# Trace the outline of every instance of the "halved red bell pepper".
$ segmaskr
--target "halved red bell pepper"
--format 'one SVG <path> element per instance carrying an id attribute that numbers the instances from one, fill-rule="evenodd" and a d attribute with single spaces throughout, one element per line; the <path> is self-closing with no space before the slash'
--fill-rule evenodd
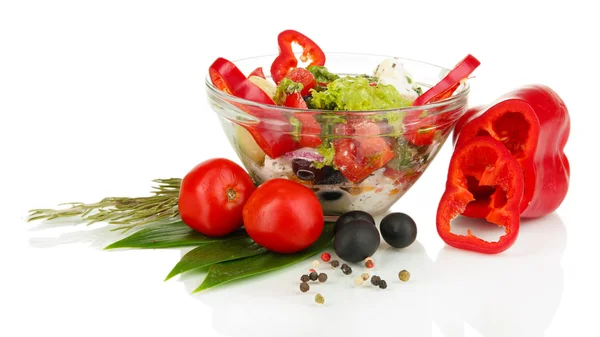
<path id="1" fill-rule="evenodd" d="M 352 137 L 335 139 L 333 143 L 335 151 L 333 162 L 347 179 L 355 183 L 362 181 L 370 175 L 376 170 L 385 166 L 395 155 L 384 138 L 379 137 L 380 131 L 378 126 L 374 123 L 365 119 L 359 118 L 352 119 L 348 119 L 346 124 L 338 124 L 336 130 L 336 134 L 341 136 Z"/>
<path id="2" fill-rule="evenodd" d="M 419 106 L 429 104 L 449 98 L 460 85 L 480 64 L 476 58 L 469 54 L 454 67 L 441 81 L 421 95 L 413 102 L 413 106 Z M 404 120 L 406 126 L 404 138 L 413 144 L 419 146 L 430 145 L 438 134 L 440 134 L 440 126 L 449 125 L 449 122 L 443 120 L 443 116 L 435 115 L 422 117 L 423 112 L 415 110 L 408 112 Z"/>
<path id="3" fill-rule="evenodd" d="M 288 152 L 292 151 L 296 148 L 296 144 L 293 138 L 290 134 L 292 127 L 287 118 L 275 109 L 264 108 L 232 102 L 236 106 L 242 110 L 260 119 L 258 125 L 244 125 L 264 152 L 270 157 L 276 158 Z M 223 58 L 217 58 L 209 68 L 209 75 L 213 84 L 219 89 L 234 96 L 255 102 L 275 106 L 274 101 L 261 89 L 249 80 L 244 75 L 233 63 Z"/>
<path id="4" fill-rule="evenodd" d="M 525 181 L 524 194 L 520 207 L 521 216 L 531 218 L 543 216 L 552 212 L 563 202 L 568 190 L 570 171 L 569 161 L 564 152 L 564 148 L 570 132 L 570 119 L 567 108 L 561 98 L 549 87 L 541 85 L 531 85 L 515 90 L 504 95 L 488 107 L 478 107 L 470 109 L 456 124 L 454 138 L 457 146 L 477 136 L 487 136 L 502 142 L 519 164 L 522 169 Z M 463 214 L 472 217 L 485 217 L 490 207 L 486 191 L 474 189 L 475 201 L 468 206 Z"/>
<path id="5" fill-rule="evenodd" d="M 437 212 L 436 221 L 438 234 L 449 245 L 457 248 L 490 254 L 495 254 L 504 251 L 514 244 L 518 234 L 520 225 L 519 207 L 523 194 L 524 181 L 522 171 L 518 163 L 502 143 L 490 137 L 476 137 L 461 143 L 455 150 L 451 159 L 445 191 L 440 201 Z M 497 242 L 489 242 L 475 236 L 469 230 L 466 236 L 452 233 L 450 222 L 460 214 L 464 212 L 465 208 L 476 199 L 469 187 L 471 181 L 482 189 L 486 189 L 489 200 L 489 211 L 485 217 L 487 221 L 504 227 L 505 233 Z"/>
<path id="6" fill-rule="evenodd" d="M 249 79 L 252 76 L 256 76 L 261 78 L 266 79 L 266 78 L 263 71 L 262 67 L 258 67 L 249 74 L 248 77 Z"/>
<path id="7" fill-rule="evenodd" d="M 309 38 L 299 32 L 292 30 L 286 30 L 281 32 L 278 36 L 279 54 L 272 64 L 271 67 L 271 75 L 273 80 L 278 84 L 287 74 L 290 70 L 297 67 L 298 62 L 292 48 L 292 43 L 298 44 L 304 49 L 299 59 L 303 62 L 307 62 L 310 58 L 311 62 L 310 65 L 324 66 L 326 58 L 324 53 L 318 45 Z"/>

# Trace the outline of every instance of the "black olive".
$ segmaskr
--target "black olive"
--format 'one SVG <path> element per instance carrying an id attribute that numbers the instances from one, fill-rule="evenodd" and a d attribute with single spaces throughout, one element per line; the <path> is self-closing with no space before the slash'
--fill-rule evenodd
<path id="1" fill-rule="evenodd" d="M 375 225 L 375 221 L 373 217 L 369 213 L 362 211 L 351 211 L 345 213 L 338 218 L 335 224 L 334 229 L 334 234 L 343 228 L 349 223 L 355 220 L 364 220 L 369 222 Z"/>
<path id="2" fill-rule="evenodd" d="M 404 248 L 409 246 L 416 240 L 417 232 L 416 224 L 411 217 L 403 213 L 391 213 L 384 217 L 381 222 L 380 225 L 381 234 L 384 240 L 391 246 L 397 248 Z"/>
<path id="3" fill-rule="evenodd" d="M 380 236 L 378 230 L 371 222 L 364 220 L 354 220 L 339 230 L 334 239 L 334 248 L 337 255 L 342 259 L 348 262 L 359 262 L 373 255 L 380 245 Z"/>
<path id="4" fill-rule="evenodd" d="M 324 191 L 319 194 L 319 198 L 324 201 L 333 201 L 338 200 L 343 196 L 341 192 L 339 191 Z"/>
<path id="5" fill-rule="evenodd" d="M 299 179 L 308 181 L 312 181 L 315 177 L 315 169 L 311 166 L 312 162 L 304 159 L 296 158 L 292 160 L 292 168 L 294 173 Z"/>
<path id="6" fill-rule="evenodd" d="M 322 168 L 315 171 L 315 178 L 313 183 L 319 185 L 331 185 L 344 183 L 346 179 L 341 172 L 337 170 L 330 166 L 326 166 Z"/>

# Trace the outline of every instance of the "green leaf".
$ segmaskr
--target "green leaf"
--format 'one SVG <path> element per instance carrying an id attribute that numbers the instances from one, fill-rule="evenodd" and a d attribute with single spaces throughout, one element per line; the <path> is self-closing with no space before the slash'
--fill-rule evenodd
<path id="1" fill-rule="evenodd" d="M 276 270 L 301 261 L 323 251 L 333 239 L 333 223 L 327 223 L 321 236 L 315 243 L 305 250 L 294 254 L 281 254 L 270 252 L 256 256 L 215 264 L 211 266 L 207 275 L 203 282 L 194 292 L 199 292 L 228 282 Z"/>
<path id="2" fill-rule="evenodd" d="M 221 262 L 234 260 L 265 253 L 267 250 L 256 243 L 248 237 L 243 237 L 230 240 L 208 243 L 198 247 L 185 254 L 165 279 L 165 281 L 177 275 L 187 271 L 212 265 Z"/>
<path id="3" fill-rule="evenodd" d="M 178 221 L 173 223 L 166 224 L 162 224 L 143 229 L 104 248 L 106 249 L 125 248 L 167 248 L 191 246 L 215 242 L 219 242 L 247 236 L 246 231 L 237 231 L 224 237 L 208 237 L 192 229 L 182 222 Z"/>

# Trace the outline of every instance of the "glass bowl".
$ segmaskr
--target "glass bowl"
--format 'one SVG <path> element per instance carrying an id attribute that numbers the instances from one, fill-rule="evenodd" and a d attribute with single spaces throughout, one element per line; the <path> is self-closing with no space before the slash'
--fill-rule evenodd
<path id="1" fill-rule="evenodd" d="M 450 98 L 431 104 L 386 110 L 363 111 L 302 110 L 256 103 L 230 95 L 216 88 L 207 75 L 206 88 L 209 102 L 214 111 L 218 114 L 224 131 L 243 164 L 257 184 L 276 178 L 290 179 L 302 184 L 315 192 L 321 203 L 325 215 L 339 215 L 352 210 L 362 210 L 375 215 L 385 212 L 411 188 L 426 169 L 446 140 L 453 126 L 466 110 L 469 87 L 465 81 Z M 306 135 L 302 130 L 292 129 L 287 121 L 292 117 L 302 120 L 302 116 L 310 116 L 321 123 L 321 132 L 317 137 L 334 151 L 317 151 L 311 148 L 301 148 L 275 158 L 268 157 L 255 140 L 257 130 L 267 138 L 292 137 L 297 140 Z M 341 53 L 327 53 L 326 65 L 329 70 L 340 75 L 371 75 L 375 67 L 389 56 Z M 439 82 L 450 70 L 423 62 L 399 58 L 404 67 L 412 76 L 412 80 L 420 85 L 424 91 Z M 239 60 L 234 62 L 246 75 L 259 66 L 264 68 L 266 74 L 277 54 Z M 333 163 L 323 166 L 318 164 L 335 151 Z M 367 176 L 355 172 L 363 173 L 366 166 Z"/>

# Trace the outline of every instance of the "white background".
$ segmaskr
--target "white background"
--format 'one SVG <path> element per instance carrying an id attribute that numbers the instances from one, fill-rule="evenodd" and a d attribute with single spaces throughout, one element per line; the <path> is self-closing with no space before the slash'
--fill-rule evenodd
<path id="1" fill-rule="evenodd" d="M 598 334 L 598 243 L 600 232 L 597 215 L 598 167 L 598 31 L 597 12 L 585 1 L 498 1 L 404 1 L 391 4 L 375 1 L 282 1 L 259 3 L 255 1 L 4 1 L 0 2 L 0 203 L 2 211 L 0 230 L 0 336 L 165 336 L 169 335 L 280 336 L 362 336 L 382 334 L 414 336 L 588 336 Z M 287 27 L 300 30 L 318 42 L 325 51 L 363 52 L 402 56 L 450 67 L 470 52 L 483 62 L 472 82 L 471 103 L 486 103 L 508 90 L 529 83 L 544 83 L 557 91 L 568 105 L 572 120 L 571 137 L 566 149 L 573 172 L 568 198 L 554 215 L 524 223 L 516 246 L 500 256 L 480 256 L 445 247 L 435 230 L 435 210 L 443 189 L 452 144 L 448 143 L 421 179 L 393 208 L 413 215 L 419 226 L 418 243 L 401 253 L 382 247 L 375 257 L 377 273 L 388 279 L 389 289 L 354 288 L 350 278 L 331 271 L 329 284 L 312 287 L 311 295 L 299 294 L 297 279 L 309 266 L 309 261 L 280 272 L 195 295 L 189 294 L 201 281 L 201 274 L 162 282 L 183 250 L 129 251 L 101 251 L 115 236 L 101 226 L 25 224 L 27 209 L 52 206 L 67 201 L 94 201 L 108 195 L 138 196 L 148 192 L 151 178 L 181 177 L 195 164 L 212 157 L 236 158 L 207 103 L 203 85 L 206 68 L 218 55 L 233 59 L 276 52 L 276 34 Z M 400 284 L 394 274 L 405 267 L 414 275 L 409 283 Z M 327 298 L 325 307 L 317 307 L 311 300 L 317 290 Z"/>

